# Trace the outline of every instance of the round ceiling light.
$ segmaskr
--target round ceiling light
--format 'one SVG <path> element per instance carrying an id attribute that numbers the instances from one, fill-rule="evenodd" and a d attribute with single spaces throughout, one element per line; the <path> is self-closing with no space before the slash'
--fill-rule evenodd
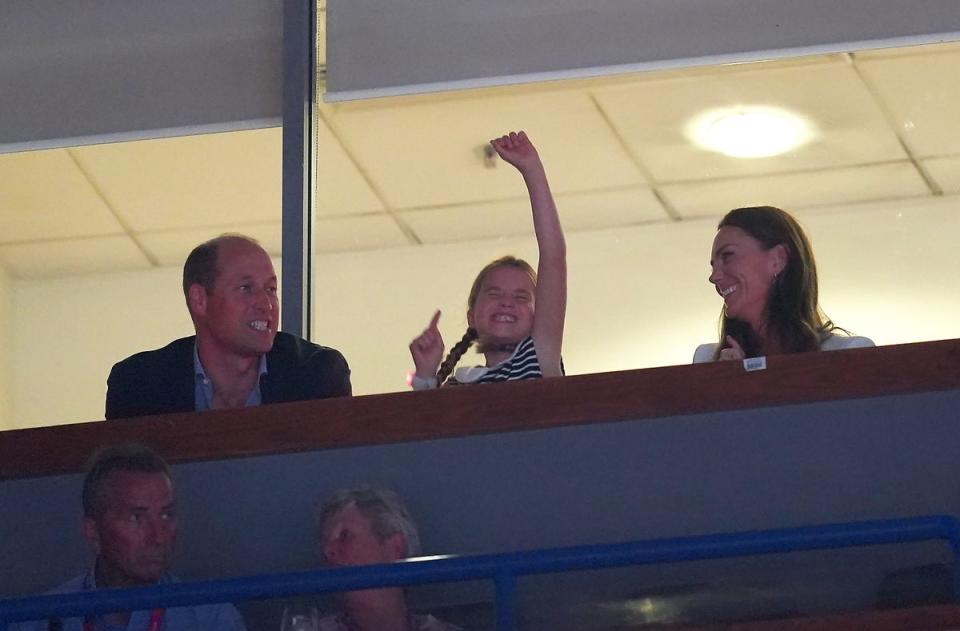
<path id="1" fill-rule="evenodd" d="M 765 106 L 747 106 L 741 107 L 712 110 L 698 116 L 687 126 L 687 136 L 701 147 L 733 157 L 744 158 L 760 158 L 783 154 L 808 142 L 813 136 L 811 125 L 803 118 L 786 110 Z"/>

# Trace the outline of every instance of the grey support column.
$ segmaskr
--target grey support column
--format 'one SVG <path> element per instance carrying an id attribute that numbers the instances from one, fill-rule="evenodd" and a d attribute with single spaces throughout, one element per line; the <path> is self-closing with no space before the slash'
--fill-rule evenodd
<path id="1" fill-rule="evenodd" d="M 311 303 L 312 267 L 311 263 L 312 217 L 312 154 L 315 51 L 315 0 L 284 0 L 283 25 L 283 134 L 282 157 L 282 289 L 281 330 L 309 339 L 311 330 Z"/>

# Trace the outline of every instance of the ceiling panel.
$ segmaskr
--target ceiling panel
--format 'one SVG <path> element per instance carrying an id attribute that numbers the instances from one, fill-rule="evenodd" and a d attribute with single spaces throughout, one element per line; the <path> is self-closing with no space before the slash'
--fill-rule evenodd
<path id="1" fill-rule="evenodd" d="M 366 250 L 405 246 L 411 243 L 392 217 L 386 214 L 342 218 L 321 219 L 316 222 L 314 234 L 316 251 L 321 253 L 354 250 Z"/>
<path id="2" fill-rule="evenodd" d="M 563 91 L 477 98 L 415 98 L 391 100 L 388 107 L 342 104 L 326 107 L 325 117 L 392 209 L 404 209 L 510 198 L 522 190 L 522 181 L 511 166 L 500 163 L 494 168 L 484 168 L 483 146 L 491 138 L 512 129 L 525 129 L 539 149 L 555 193 L 641 185 L 644 181 L 588 95 L 583 92 Z"/>
<path id="3" fill-rule="evenodd" d="M 922 165 L 944 193 L 960 193 L 960 156 L 952 156 L 943 158 L 924 160 Z"/>
<path id="4" fill-rule="evenodd" d="M 17 277 L 24 279 L 150 268 L 150 263 L 132 240 L 125 236 L 110 236 L 7 245 L 0 245 L 0 259 L 8 270 Z"/>
<path id="5" fill-rule="evenodd" d="M 755 205 L 774 205 L 789 210 L 793 208 L 930 195 L 930 190 L 911 162 L 896 163 L 801 173 L 667 185 L 660 188 L 661 193 L 680 215 L 687 217 L 720 216 L 732 208 Z"/>
<path id="6" fill-rule="evenodd" d="M 894 117 L 903 138 L 914 155 L 921 157 L 934 157 L 960 153 L 960 125 L 957 114 L 957 105 L 960 100 L 960 69 L 960 49 L 951 52 L 860 61 L 857 65 L 869 83 L 875 89 Z"/>
<path id="7" fill-rule="evenodd" d="M 44 239 L 123 233 L 121 226 L 102 199 L 65 150 L 52 150 L 0 155 L 0 222 L 0 243 L 8 243 Z"/>
<path id="8" fill-rule="evenodd" d="M 137 231 L 278 221 L 281 213 L 281 128 L 260 130 L 191 136 L 124 143 L 78 147 L 70 150 L 126 225 Z"/>
<path id="9" fill-rule="evenodd" d="M 334 137 L 326 123 L 321 118 L 317 124 L 316 171 L 316 216 L 334 216 L 383 211 L 384 207 L 357 167 L 344 150 L 339 140 Z"/>
<path id="10" fill-rule="evenodd" d="M 400 215 L 423 243 L 439 243 L 524 235 L 534 236 L 528 198 L 519 198 L 496 202 L 408 211 Z M 556 201 L 562 224 L 567 231 L 603 228 L 664 220 L 668 218 L 656 196 L 647 188 L 577 193 L 556 196 Z"/>
<path id="11" fill-rule="evenodd" d="M 263 248 L 272 256 L 278 257 L 281 253 L 281 227 L 279 221 L 271 224 L 258 224 L 236 225 L 143 233 L 136 235 L 142 246 L 160 266 L 182 266 L 190 251 L 196 246 L 205 241 L 225 233 L 238 233 L 257 239 Z"/>
<path id="12" fill-rule="evenodd" d="M 960 42 L 943 42 L 922 45 L 882 48 L 858 51 L 851 53 L 855 59 L 860 60 L 921 55 L 925 55 L 933 53 L 938 53 L 960 51 Z"/>
<path id="13" fill-rule="evenodd" d="M 317 239 L 319 251 L 358 250 L 533 234 L 522 180 L 513 168 L 499 160 L 485 167 L 482 148 L 490 136 L 510 126 L 527 129 L 541 151 L 567 232 L 665 220 L 666 215 L 643 173 L 655 175 L 657 193 L 685 217 L 719 214 L 731 207 L 751 203 L 775 203 L 794 208 L 930 194 L 909 163 L 894 132 L 898 126 L 912 148 L 931 153 L 921 162 L 930 179 L 946 193 L 960 192 L 959 126 L 949 104 L 960 102 L 960 82 L 951 79 L 960 60 L 960 44 L 855 53 L 855 66 L 846 55 L 832 55 L 463 92 L 322 106 L 317 139 Z M 94 270 L 142 267 L 148 258 L 158 264 L 179 266 L 193 245 L 225 231 L 240 231 L 258 237 L 272 254 L 279 254 L 281 129 L 272 129 L 0 155 L 0 242 L 35 245 L 0 252 L 17 276 L 55 275 L 64 270 Z M 756 160 L 730 159 L 693 147 L 682 133 L 685 120 L 705 107 L 742 102 L 780 104 L 814 117 L 821 135 L 813 143 L 784 157 Z M 72 258 L 62 237 L 121 236 L 127 226 L 147 256 L 125 241 L 82 241 L 85 255 Z M 885 109 L 901 122 L 892 126 Z"/>
<path id="14" fill-rule="evenodd" d="M 868 91 L 849 64 L 841 61 L 825 63 L 701 76 L 595 89 L 596 98 L 626 143 L 658 183 L 815 169 L 901 159 L 906 156 L 895 135 Z M 685 128 L 698 114 L 717 108 L 731 108 L 745 105 L 759 105 L 779 107 L 808 118 L 816 130 L 816 136 L 807 144 L 784 155 L 761 159 L 737 159 L 696 147 L 685 135 Z"/>

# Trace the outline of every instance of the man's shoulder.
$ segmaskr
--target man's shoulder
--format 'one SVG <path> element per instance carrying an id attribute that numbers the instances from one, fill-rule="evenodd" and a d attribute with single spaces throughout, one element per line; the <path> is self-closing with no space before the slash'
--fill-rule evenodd
<path id="1" fill-rule="evenodd" d="M 65 582 L 45 592 L 48 595 L 73 593 L 87 590 L 88 578 L 89 572 L 86 572 L 72 578 Z"/>
<path id="2" fill-rule="evenodd" d="M 261 384 L 264 403 L 273 403 L 344 396 L 349 396 L 353 390 L 350 384 L 350 370 L 345 358 L 338 350 L 313 343 L 288 333 L 279 332 L 275 338 L 272 349 L 267 355 L 267 374 Z"/>
<path id="3" fill-rule="evenodd" d="M 138 352 L 114 364 L 114 370 L 141 370 L 145 367 L 190 357 L 195 344 L 195 335 L 175 340 L 160 348 Z"/>
<path id="4" fill-rule="evenodd" d="M 159 349 L 137 353 L 115 364 L 108 375 L 105 414 L 106 419 L 125 418 L 148 415 L 190 411 L 194 409 L 192 357 L 195 337 L 188 337 L 176 340 Z"/>
<path id="5" fill-rule="evenodd" d="M 207 631 L 245 631 L 245 626 L 241 615 L 234 605 L 227 603 L 214 603 L 171 608 L 167 611 L 167 619 L 165 626 L 169 625 L 170 629 L 203 629 Z M 74 593 L 93 589 L 92 573 L 87 571 L 46 592 L 46 595 Z M 47 629 L 46 620 L 41 623 L 26 623 L 19 628 L 13 627 L 18 631 L 29 631 Z M 177 576 L 167 573 L 158 583 L 171 583 L 178 582 Z M 66 620 L 65 628 L 79 628 L 79 619 Z"/>
<path id="6" fill-rule="evenodd" d="M 343 356 L 337 349 L 317 344 L 285 332 L 278 332 L 271 350 L 268 354 L 268 360 L 273 359 L 295 362 L 301 364 L 306 364 L 317 362 L 343 360 Z"/>
<path id="7" fill-rule="evenodd" d="M 172 630 L 197 628 L 206 631 L 245 631 L 245 625 L 242 617 L 236 607 L 229 603 L 209 603 L 183 607 L 172 608 L 168 610 L 168 619 L 164 626 Z M 179 578 L 169 573 L 159 582 L 164 583 L 179 582 Z"/>

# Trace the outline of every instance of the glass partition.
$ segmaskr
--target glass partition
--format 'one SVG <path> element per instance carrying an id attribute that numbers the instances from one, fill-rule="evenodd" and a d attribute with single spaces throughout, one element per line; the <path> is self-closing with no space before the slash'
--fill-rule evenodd
<path id="1" fill-rule="evenodd" d="M 960 94 L 951 74 L 960 57 L 958 44 L 942 44 L 772 61 L 357 102 L 317 103 L 313 338 L 340 349 L 351 363 L 355 394 L 401 391 L 413 365 L 406 345 L 426 327 L 435 309 L 443 310 L 439 326 L 448 350 L 466 330 L 466 295 L 479 268 L 496 257 L 511 253 L 535 261 L 537 256 L 524 183 L 511 166 L 491 156 L 484 146 L 491 137 L 515 129 L 527 130 L 543 158 L 567 237 L 569 294 L 563 354 L 567 375 L 688 363 L 697 345 L 716 340 L 721 300 L 708 280 L 711 243 L 720 217 L 734 207 L 763 204 L 780 206 L 795 215 L 810 234 L 818 262 L 821 306 L 836 325 L 885 345 L 960 336 L 955 317 L 960 286 L 951 272 L 960 262 L 952 241 L 960 228 L 960 130 L 952 109 Z M 483 358 L 469 352 L 461 362 L 475 364 Z"/>
<path id="2" fill-rule="evenodd" d="M 180 289 L 183 260 L 196 244 L 224 232 L 241 232 L 259 239 L 272 256 L 280 256 L 280 128 L 265 129 L 62 148 L 0 155 L 0 175 L 5 183 L 0 195 L 0 321 L 4 334 L 0 373 L 0 425 L 2 429 L 103 419 L 106 382 L 112 364 L 138 351 L 156 348 L 194 332 Z"/>

